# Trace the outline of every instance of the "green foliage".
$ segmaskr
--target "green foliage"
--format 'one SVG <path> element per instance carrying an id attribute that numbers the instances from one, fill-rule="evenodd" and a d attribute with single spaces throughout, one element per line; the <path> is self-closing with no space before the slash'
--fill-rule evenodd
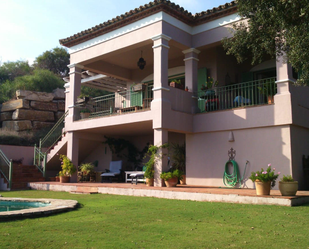
<path id="1" fill-rule="evenodd" d="M 309 79 L 309 24 L 309 1 L 271 0 L 259 0 L 255 1 L 237 0 L 238 14 L 243 18 L 248 20 L 248 26 L 244 21 L 234 24 L 231 30 L 233 37 L 223 39 L 223 45 L 226 50 L 228 55 L 234 55 L 238 62 L 243 62 L 249 58 L 253 64 L 261 63 L 268 55 L 272 58 L 283 55 L 298 72 L 302 71 L 301 79 L 297 82 L 304 84 L 305 80 Z"/>
<path id="2" fill-rule="evenodd" d="M 73 164 L 71 160 L 65 155 L 60 155 L 59 160 L 60 158 L 61 163 L 62 171 L 59 172 L 59 176 L 70 176 L 74 173 L 76 172 L 76 168 Z"/>
<path id="3" fill-rule="evenodd" d="M 283 175 L 282 179 L 280 180 L 283 182 L 294 182 L 294 180 L 292 176 L 290 175 L 285 176 L 287 175 Z"/>
<path id="4" fill-rule="evenodd" d="M 93 172 L 94 172 L 94 165 L 91 163 L 85 163 L 81 164 L 79 168 L 81 169 L 79 170 L 83 172 L 87 175 L 89 174 Z"/>
<path id="5" fill-rule="evenodd" d="M 172 156 L 171 156 L 173 164 L 172 163 L 172 167 L 175 169 L 178 169 L 183 172 L 184 172 L 185 175 L 186 169 L 186 147 L 185 143 L 183 144 L 176 143 L 172 143 L 171 145 L 172 149 Z"/>
<path id="6" fill-rule="evenodd" d="M 167 172 L 164 172 L 160 174 L 160 178 L 166 181 L 167 180 L 174 178 L 177 178 L 178 180 L 182 180 L 183 176 L 183 172 L 177 169 L 176 170 Z"/>
<path id="7" fill-rule="evenodd" d="M 97 89 L 86 86 L 81 86 L 81 93 L 80 97 L 96 97 L 103 96 L 109 94 L 111 93 L 103 90 L 101 90 Z"/>
<path id="8" fill-rule="evenodd" d="M 215 81 L 212 77 L 208 77 L 207 81 L 204 83 L 206 84 L 201 86 L 201 90 L 203 90 L 214 89 L 212 88 L 218 85 L 218 81 L 217 80 Z"/>
<path id="9" fill-rule="evenodd" d="M 156 162 L 157 159 L 163 156 L 160 152 L 159 154 L 159 149 L 164 148 L 168 148 L 169 146 L 168 144 L 164 144 L 160 146 L 151 145 L 149 146 L 147 152 L 145 156 L 145 159 L 148 155 L 149 159 L 145 165 L 146 166 L 146 170 L 144 176 L 145 178 L 149 178 L 150 179 L 154 178 L 154 166 Z"/>
<path id="10" fill-rule="evenodd" d="M 2 84 L 0 86 L 0 104 L 11 99 L 15 97 L 16 90 L 25 90 L 45 92 L 51 92 L 57 88 L 63 88 L 64 84 L 63 80 L 50 71 L 41 69 L 35 69 L 32 74 L 17 77 L 12 81 L 7 80 Z"/>
<path id="11" fill-rule="evenodd" d="M 272 187 L 276 186 L 275 185 L 276 180 L 278 177 L 280 173 L 279 171 L 278 174 L 275 174 L 275 168 L 271 169 L 271 164 L 268 164 L 268 167 L 265 171 L 262 167 L 261 171 L 251 172 L 251 176 L 248 178 L 254 182 L 257 180 L 261 181 L 262 182 L 266 182 L 271 181 L 272 183 Z"/>
<path id="12" fill-rule="evenodd" d="M 67 66 L 68 65 L 70 64 L 70 56 L 66 49 L 57 47 L 51 50 L 47 51 L 46 51 L 41 55 L 36 58 L 34 62 L 34 67 L 40 69 L 44 69 L 49 70 L 55 74 L 59 76 L 63 77 L 68 75 L 69 70 Z"/>
<path id="13" fill-rule="evenodd" d="M 83 109 L 79 112 L 82 113 L 90 113 L 92 112 L 88 109 Z"/>
<path id="14" fill-rule="evenodd" d="M 14 62 L 6 62 L 1 66 L 0 67 L 0 84 L 4 83 L 6 81 L 12 81 L 17 77 L 23 76 L 31 73 L 33 69 L 32 69 L 27 61 L 18 61 Z"/>
<path id="15" fill-rule="evenodd" d="M 52 92 L 54 89 L 59 88 L 63 88 L 64 84 L 63 80 L 56 76 L 55 74 L 48 70 L 42 69 L 35 69 L 32 75 L 27 75 L 20 77 L 16 78 L 13 83 L 14 83 L 14 87 L 16 90 L 18 89 L 34 91 L 47 92 Z"/>
<path id="16" fill-rule="evenodd" d="M 103 142 L 103 143 L 108 145 L 113 154 L 114 154 L 119 158 L 125 157 L 128 161 L 134 165 L 134 168 L 140 167 L 140 165 L 148 148 L 148 144 L 146 145 L 142 151 L 139 151 L 136 146 L 129 141 L 124 139 L 120 138 L 105 137 L 107 141 Z"/>

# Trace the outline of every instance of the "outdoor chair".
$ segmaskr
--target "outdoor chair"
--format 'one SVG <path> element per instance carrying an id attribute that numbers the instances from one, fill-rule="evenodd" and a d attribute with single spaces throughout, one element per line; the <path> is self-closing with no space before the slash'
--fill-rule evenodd
<path id="1" fill-rule="evenodd" d="M 144 178 L 145 170 L 146 170 L 146 166 L 143 166 L 143 167 L 142 171 L 144 172 L 134 173 L 130 174 L 131 180 L 131 184 L 135 183 L 133 182 L 135 181 L 136 186 L 139 178 L 140 179 Z"/>
<path id="2" fill-rule="evenodd" d="M 117 177 L 118 177 L 118 181 L 119 180 L 121 176 L 122 164 L 122 160 L 119 161 L 112 161 L 111 160 L 109 169 L 106 169 L 106 172 L 101 174 L 101 182 L 104 182 L 106 179 L 108 182 L 112 182 L 112 178 Z"/>

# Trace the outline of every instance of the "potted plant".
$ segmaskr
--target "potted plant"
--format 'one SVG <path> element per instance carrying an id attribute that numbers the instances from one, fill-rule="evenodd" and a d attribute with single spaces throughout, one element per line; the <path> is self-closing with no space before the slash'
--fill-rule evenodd
<path id="1" fill-rule="evenodd" d="M 91 112 L 87 107 L 86 109 L 82 109 L 80 112 L 81 119 L 89 118 Z"/>
<path id="2" fill-rule="evenodd" d="M 287 175 L 287 176 L 284 175 L 282 179 L 279 182 L 279 189 L 282 196 L 295 196 L 297 191 L 298 191 L 298 181 L 294 181 L 294 180 L 291 175 Z"/>
<path id="3" fill-rule="evenodd" d="M 265 171 L 262 167 L 261 171 L 252 172 L 250 177 L 248 178 L 250 179 L 255 183 L 256 187 L 256 191 L 257 195 L 269 195 L 271 187 L 274 187 L 277 179 L 280 173 L 279 171 L 278 174 L 275 174 L 275 168 L 271 169 L 271 164 L 268 164 L 268 167 Z"/>
<path id="4" fill-rule="evenodd" d="M 184 90 L 184 85 L 181 81 L 181 79 L 171 79 L 169 83 L 170 86 L 176 88 Z"/>
<path id="5" fill-rule="evenodd" d="M 146 169 L 144 175 L 144 176 L 146 180 L 146 185 L 149 186 L 153 186 L 154 184 L 154 163 L 153 163 L 149 161 L 146 164 Z"/>
<path id="6" fill-rule="evenodd" d="M 205 91 L 205 97 L 208 93 L 208 95 L 215 95 L 214 86 L 215 88 L 218 84 L 218 83 L 217 79 L 216 82 L 212 77 L 208 77 L 207 82 L 206 80 L 205 85 L 202 85 L 201 88 L 202 91 Z"/>
<path id="7" fill-rule="evenodd" d="M 177 169 L 172 171 L 166 172 L 164 172 L 160 174 L 160 178 L 164 180 L 167 187 L 175 187 L 180 179 L 182 179 L 183 172 L 181 172 L 181 171 Z"/>
<path id="8" fill-rule="evenodd" d="M 265 82 L 261 85 L 263 86 L 258 87 L 259 92 L 265 96 L 267 97 L 267 103 L 270 104 L 274 103 L 274 96 L 277 90 L 277 86 L 275 82 L 275 79 L 271 79 L 269 80 L 261 80 Z"/>
<path id="9" fill-rule="evenodd" d="M 94 172 L 94 165 L 91 163 L 85 163 L 81 164 L 79 168 L 82 173 L 82 176 L 83 180 L 89 181 L 90 179 L 91 174 Z"/>
<path id="10" fill-rule="evenodd" d="M 180 184 L 185 185 L 186 183 L 186 147 L 185 143 L 181 144 L 177 143 L 172 143 L 172 166 L 174 169 L 178 169 L 179 171 L 183 172 L 182 179 L 180 180 Z"/>
<path id="11" fill-rule="evenodd" d="M 76 172 L 76 168 L 71 161 L 66 155 L 60 155 L 60 159 L 61 163 L 62 171 L 59 172 L 60 180 L 61 183 L 70 182 L 70 176 Z"/>

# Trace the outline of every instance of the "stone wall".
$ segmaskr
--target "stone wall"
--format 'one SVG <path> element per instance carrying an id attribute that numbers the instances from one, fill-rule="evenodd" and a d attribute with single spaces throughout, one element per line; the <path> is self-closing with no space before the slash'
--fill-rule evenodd
<path id="1" fill-rule="evenodd" d="M 65 95 L 63 89 L 57 89 L 52 92 L 54 93 L 37 92 L 22 90 L 16 90 L 16 99 L 3 103 L 1 107 L 0 122 L 2 128 L 6 128 L 10 130 L 20 131 L 31 130 L 37 130 L 42 128 L 49 127 L 53 126 L 57 121 L 64 113 L 65 109 Z"/>

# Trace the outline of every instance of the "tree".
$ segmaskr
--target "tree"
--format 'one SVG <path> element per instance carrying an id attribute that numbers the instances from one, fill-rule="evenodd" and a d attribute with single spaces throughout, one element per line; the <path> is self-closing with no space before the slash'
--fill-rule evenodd
<path id="1" fill-rule="evenodd" d="M 25 90 L 45 92 L 51 92 L 57 88 L 63 88 L 65 82 L 57 76 L 52 72 L 48 70 L 40 69 L 34 69 L 33 74 L 17 77 L 12 81 L 7 80 L 2 84 L 0 86 L 0 103 L 7 101 L 13 98 L 17 89 Z"/>
<path id="2" fill-rule="evenodd" d="M 69 71 L 67 65 L 71 64 L 70 63 L 70 56 L 67 51 L 66 49 L 57 47 L 49 51 L 46 51 L 41 55 L 36 58 L 34 62 L 34 66 L 35 68 L 46 69 L 51 71 L 57 75 L 61 77 L 67 76 Z"/>
<path id="3" fill-rule="evenodd" d="M 309 1 L 293 0 L 255 0 L 257 1 L 237 0 L 238 14 L 244 19 L 241 22 L 234 24 L 231 30 L 233 37 L 223 39 L 223 45 L 226 50 L 228 55 L 234 55 L 239 63 L 243 62 L 249 58 L 253 64 L 260 63 L 267 56 L 274 58 L 277 56 L 283 56 L 292 66 L 298 72 L 302 72 L 301 77 L 297 82 L 304 83 L 306 79 L 309 79 L 309 13 Z"/>
<path id="4" fill-rule="evenodd" d="M 1 66 L 0 67 L 0 84 L 4 83 L 7 80 L 12 81 L 17 77 L 29 74 L 32 72 L 32 69 L 29 64 L 28 61 L 18 61 L 14 62 L 6 62 Z"/>

